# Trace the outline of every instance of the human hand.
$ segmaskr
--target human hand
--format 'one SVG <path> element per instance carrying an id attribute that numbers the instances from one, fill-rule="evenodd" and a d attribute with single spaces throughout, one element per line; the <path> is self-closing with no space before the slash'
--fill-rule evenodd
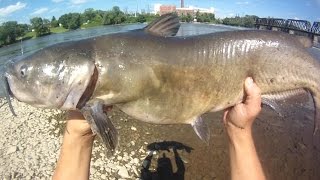
<path id="1" fill-rule="evenodd" d="M 66 118 L 67 122 L 66 129 L 67 133 L 78 136 L 95 136 L 92 131 L 91 128 L 90 124 L 87 122 L 82 114 L 79 110 L 70 110 L 67 112 L 67 116 Z M 113 108 L 109 106 L 104 108 L 104 109 L 105 112 L 109 111 Z"/>
<path id="2" fill-rule="evenodd" d="M 251 128 L 254 121 L 261 110 L 261 92 L 259 87 L 254 83 L 252 78 L 248 77 L 250 78 L 246 78 L 244 87 L 245 93 L 245 98 L 244 102 L 243 102 L 225 110 L 223 120 L 228 133 L 229 137 L 232 138 L 239 135 L 239 133 L 243 134 L 245 131 L 245 133 L 249 133 L 251 136 Z"/>
<path id="3" fill-rule="evenodd" d="M 73 135 L 80 136 L 93 136 L 93 135 L 90 124 L 87 122 L 81 112 L 77 110 L 70 110 L 67 112 L 67 116 L 66 118 L 67 122 L 66 127 L 66 133 Z"/>

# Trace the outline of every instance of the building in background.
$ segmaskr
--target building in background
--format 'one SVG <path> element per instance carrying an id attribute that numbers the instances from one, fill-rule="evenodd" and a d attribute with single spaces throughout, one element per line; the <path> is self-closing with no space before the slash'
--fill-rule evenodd
<path id="1" fill-rule="evenodd" d="M 175 5 L 160 5 L 159 10 L 159 12 L 157 13 L 155 13 L 161 15 L 170 13 L 178 11 L 177 10 L 177 9 Z"/>
<path id="2" fill-rule="evenodd" d="M 214 14 L 214 8 L 212 8 L 212 7 L 208 9 L 204 8 L 195 7 L 191 6 L 187 7 L 182 7 L 178 8 L 174 5 L 167 5 L 155 4 L 154 9 L 154 13 L 157 14 L 162 15 L 164 14 L 176 12 L 179 16 L 184 15 L 191 14 L 189 15 L 195 16 L 197 12 L 202 13 Z M 183 5 L 183 2 L 180 4 Z"/>

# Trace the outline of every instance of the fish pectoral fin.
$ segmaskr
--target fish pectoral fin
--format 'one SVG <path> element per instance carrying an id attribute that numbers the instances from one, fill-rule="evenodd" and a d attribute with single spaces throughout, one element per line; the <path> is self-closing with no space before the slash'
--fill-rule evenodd
<path id="1" fill-rule="evenodd" d="M 208 126 L 203 119 L 200 116 L 196 118 L 192 123 L 193 124 L 191 124 L 195 132 L 201 140 L 203 140 L 207 145 L 209 144 L 210 136 L 210 130 Z"/>
<path id="2" fill-rule="evenodd" d="M 91 106 L 89 105 L 85 105 L 81 110 L 82 113 L 85 118 L 91 126 L 93 133 L 97 134 L 100 136 L 107 148 L 111 150 L 111 152 L 114 152 L 118 145 L 119 137 L 118 138 L 118 133 L 115 127 L 111 121 L 104 112 L 103 109 L 103 104 L 99 102 L 95 103 Z"/>
<path id="3" fill-rule="evenodd" d="M 162 15 L 162 16 L 152 22 L 146 27 L 144 29 L 145 32 L 155 35 L 160 36 L 166 37 L 169 36 L 175 36 L 179 30 L 180 26 L 179 17 L 175 14 L 171 13 L 171 14 Z"/>

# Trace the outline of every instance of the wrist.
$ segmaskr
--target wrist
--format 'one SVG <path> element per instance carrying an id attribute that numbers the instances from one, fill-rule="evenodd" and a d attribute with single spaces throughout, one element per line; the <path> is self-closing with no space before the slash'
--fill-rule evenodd
<path id="1" fill-rule="evenodd" d="M 92 133 L 82 134 L 84 133 L 70 132 L 66 131 L 64 135 L 64 139 L 63 143 L 67 145 L 84 146 L 92 146 L 93 140 L 94 142 L 95 135 Z"/>
<path id="2" fill-rule="evenodd" d="M 245 128 L 243 129 L 236 127 L 235 127 L 226 128 L 227 133 L 229 138 L 229 142 L 234 145 L 243 145 L 248 144 L 253 142 L 252 132 L 251 128 Z"/>

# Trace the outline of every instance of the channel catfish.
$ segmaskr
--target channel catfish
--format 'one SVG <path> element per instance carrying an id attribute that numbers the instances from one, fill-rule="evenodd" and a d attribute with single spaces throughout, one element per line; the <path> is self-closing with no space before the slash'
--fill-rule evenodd
<path id="1" fill-rule="evenodd" d="M 109 148 L 114 149 L 118 143 L 117 131 L 111 121 L 103 111 L 103 106 L 117 106 L 125 113 L 135 118 L 146 122 L 160 124 L 191 124 L 199 137 L 206 142 L 209 138 L 209 131 L 200 115 L 210 111 L 220 111 L 243 101 L 244 95 L 243 83 L 246 77 L 251 76 L 261 89 L 263 102 L 276 109 L 278 108 L 276 101 L 306 91 L 311 93 L 314 101 L 315 109 L 315 132 L 320 126 L 320 65 L 308 52 L 306 48 L 300 40 L 288 34 L 277 32 L 254 30 L 223 32 L 186 37 L 174 37 L 180 26 L 178 17 L 174 15 L 164 15 L 143 29 L 122 33 L 110 34 L 82 40 L 62 43 L 47 47 L 17 62 L 10 64 L 7 69 L 6 76 L 11 94 L 18 100 L 37 107 L 62 109 L 66 110 L 79 109 L 91 125 L 93 132 L 98 133 Z"/>

